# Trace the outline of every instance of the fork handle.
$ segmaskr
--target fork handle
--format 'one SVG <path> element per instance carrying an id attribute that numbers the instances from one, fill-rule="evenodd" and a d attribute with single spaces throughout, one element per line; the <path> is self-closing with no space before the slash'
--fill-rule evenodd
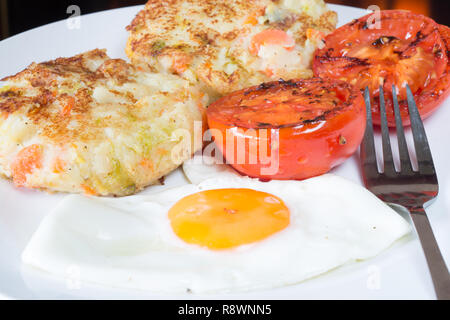
<path id="1" fill-rule="evenodd" d="M 433 233 L 427 214 L 423 207 L 418 207 L 416 208 L 410 209 L 411 216 L 421 243 L 427 262 L 438 300 L 450 300 L 450 275 Z"/>

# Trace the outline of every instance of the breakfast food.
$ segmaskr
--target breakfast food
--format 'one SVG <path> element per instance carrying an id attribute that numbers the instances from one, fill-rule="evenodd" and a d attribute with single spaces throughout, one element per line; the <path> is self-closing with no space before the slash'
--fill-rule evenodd
<path id="1" fill-rule="evenodd" d="M 212 98 L 267 81 L 280 79 L 307 78 L 312 76 L 311 63 L 314 50 L 322 44 L 322 36 L 335 29 L 337 17 L 335 12 L 329 10 L 322 0 L 304 0 L 300 1 L 284 0 L 277 1 L 267 0 L 233 0 L 229 1 L 215 0 L 192 1 L 188 0 L 178 0 L 167 2 L 156 0 L 150 0 L 127 28 L 130 33 L 126 53 L 134 64 L 153 70 L 179 74 L 193 82 L 199 81 Z"/>
<path id="2" fill-rule="evenodd" d="M 218 100 L 207 108 L 208 123 L 215 142 L 229 164 L 242 174 L 265 179 L 303 179 L 323 174 L 341 163 L 355 152 L 361 142 L 365 128 L 365 113 L 363 98 L 358 89 L 343 81 L 316 78 L 312 79 L 269 82 L 233 93 Z"/>
<path id="3" fill-rule="evenodd" d="M 325 38 L 325 46 L 316 51 L 313 65 L 313 69 L 316 76 L 344 80 L 362 89 L 367 86 L 376 96 L 372 109 L 374 122 L 380 124 L 379 105 L 379 85 L 384 88 L 388 122 L 389 126 L 395 126 L 395 120 L 392 102 L 392 86 L 395 86 L 399 100 L 400 110 L 405 125 L 409 124 L 405 85 L 409 85 L 412 91 L 422 118 L 428 117 L 445 99 L 450 93 L 449 53 L 450 37 L 449 28 L 438 24 L 431 19 L 421 15 L 406 11 L 394 10 L 390 11 L 381 11 L 379 22 L 376 18 L 377 13 L 367 15 L 355 20 L 336 30 Z"/>
<path id="4" fill-rule="evenodd" d="M 351 156 L 359 146 L 365 129 L 365 111 L 361 91 L 367 84 L 376 93 L 381 75 L 389 102 L 389 86 L 408 80 L 425 114 L 448 94 L 448 54 L 449 28 L 440 25 L 432 32 L 430 20 L 412 20 L 404 39 L 388 34 L 371 41 L 367 18 L 356 20 L 348 27 L 353 31 L 338 39 L 328 36 L 325 51 L 323 37 L 335 28 L 336 16 L 319 0 L 170 0 L 150 0 L 128 28 L 130 35 L 126 50 L 134 65 L 107 57 L 104 51 L 96 50 L 77 56 L 34 65 L 7 80 L 6 86 L 0 89 L 0 152 L 0 172 L 13 180 L 17 186 L 96 195 L 130 195 L 153 183 L 190 157 L 197 150 L 175 133 L 180 129 L 195 138 L 193 123 L 206 115 L 210 130 L 212 145 L 216 157 L 195 157 L 183 163 L 183 172 L 190 183 L 173 188 L 170 179 L 167 185 L 148 189 L 146 194 L 115 199 L 71 195 L 62 200 L 43 220 L 22 254 L 24 264 L 69 280 L 76 268 L 76 280 L 118 288 L 147 290 L 157 293 L 208 293 L 246 291 L 292 285 L 328 272 L 342 265 L 374 257 L 411 231 L 411 227 L 402 217 L 364 188 L 337 176 L 324 174 Z M 383 13 L 382 27 L 387 20 L 396 29 L 405 19 L 401 15 Z M 323 78 L 301 79 L 312 77 L 311 64 L 316 47 L 315 70 Z M 213 163 L 225 159 L 230 165 Z M 174 161 L 173 149 L 181 156 Z"/>
<path id="5" fill-rule="evenodd" d="M 119 59 L 110 59 L 103 50 L 94 50 L 69 58 L 62 58 L 39 64 L 34 63 L 18 74 L 4 79 L 5 84 L 0 90 L 0 173 L 13 180 L 16 186 L 95 195 L 111 195 L 122 196 L 132 194 L 153 183 L 177 167 L 184 160 L 188 159 L 195 150 L 178 148 L 181 159 L 175 159 L 170 152 L 183 142 L 172 134 L 180 128 L 193 133 L 194 120 L 203 120 L 199 108 L 204 106 L 207 97 L 186 81 L 172 75 L 155 74 L 143 72 Z"/>
<path id="6" fill-rule="evenodd" d="M 324 273 L 344 264 L 373 257 L 410 232 L 410 225 L 394 211 L 365 189 L 340 177 L 327 175 L 303 181 L 273 181 L 266 183 L 238 175 L 222 176 L 219 170 L 214 178 L 152 194 L 119 199 L 89 198 L 73 195 L 65 198 L 53 212 L 46 216 L 23 253 L 23 263 L 64 278 L 73 265 L 77 267 L 80 281 L 105 285 L 111 287 L 147 290 L 157 293 L 204 293 L 244 291 L 292 285 Z"/>

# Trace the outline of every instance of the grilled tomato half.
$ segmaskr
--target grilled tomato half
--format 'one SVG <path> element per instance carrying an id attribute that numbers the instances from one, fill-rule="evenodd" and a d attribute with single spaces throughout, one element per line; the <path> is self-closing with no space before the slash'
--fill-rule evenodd
<path id="1" fill-rule="evenodd" d="M 313 69 L 315 76 L 344 80 L 364 90 L 367 86 L 376 98 L 372 105 L 373 121 L 380 124 L 379 107 L 379 89 L 381 85 L 385 94 L 388 122 L 390 126 L 395 126 L 395 119 L 392 101 L 392 86 L 394 85 L 398 94 L 400 109 L 404 125 L 409 125 L 408 111 L 405 85 L 408 84 L 413 92 L 422 118 L 429 116 L 450 93 L 448 47 L 450 43 L 449 28 L 438 24 L 430 18 L 407 11 L 389 10 L 370 14 L 355 20 L 337 29 L 325 38 L 325 47 L 316 51 L 313 64 Z"/>
<path id="2" fill-rule="evenodd" d="M 366 117 L 363 98 L 360 90 L 344 81 L 314 78 L 312 79 L 269 82 L 233 93 L 217 101 L 208 107 L 207 112 L 208 122 L 213 139 L 229 164 L 242 174 L 265 180 L 300 180 L 323 174 L 343 162 L 355 152 L 361 142 L 365 129 Z"/>

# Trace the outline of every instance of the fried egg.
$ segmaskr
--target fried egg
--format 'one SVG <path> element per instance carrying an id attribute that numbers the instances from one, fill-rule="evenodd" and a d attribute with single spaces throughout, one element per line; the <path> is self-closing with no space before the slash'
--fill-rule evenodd
<path id="1" fill-rule="evenodd" d="M 157 293 L 217 293 L 256 290 L 291 285 L 322 274 L 344 264 L 373 257 L 410 232 L 410 225 L 394 211 L 362 187 L 337 176 L 327 175 L 303 181 L 280 181 L 262 182 L 223 170 L 212 178 L 208 177 L 197 184 L 189 184 L 151 194 L 115 199 L 85 197 L 77 195 L 68 196 L 43 221 L 23 253 L 22 260 L 26 264 L 61 277 L 67 277 L 67 271 L 76 267 L 81 281 L 115 287 L 145 290 Z M 191 170 L 187 168 L 188 176 L 193 177 Z"/>

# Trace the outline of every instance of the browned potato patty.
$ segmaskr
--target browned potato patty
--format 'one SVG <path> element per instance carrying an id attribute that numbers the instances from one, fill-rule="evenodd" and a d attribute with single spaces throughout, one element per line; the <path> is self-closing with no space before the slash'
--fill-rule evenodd
<path id="1" fill-rule="evenodd" d="M 205 105 L 207 97 L 186 81 L 176 76 L 143 72 L 122 60 L 109 58 L 103 50 L 94 50 L 69 58 L 62 58 L 39 64 L 34 63 L 18 74 L 4 79 L 5 83 L 0 89 L 0 173 L 13 180 L 17 186 L 46 189 L 52 191 L 122 196 L 132 194 L 153 183 L 179 166 L 180 162 L 187 159 L 194 151 L 192 146 L 174 133 L 181 128 L 192 134 L 194 129 L 194 121 L 202 119 L 200 108 Z M 178 150 L 175 160 L 173 150 Z"/>
<path id="2" fill-rule="evenodd" d="M 335 28 L 337 17 L 336 13 L 328 9 L 323 0 L 205 0 L 201 1 L 187 0 L 174 0 L 170 1 L 150 0 L 128 27 L 130 34 L 126 50 L 127 54 L 133 63 L 155 71 L 179 74 L 193 82 L 200 82 L 212 98 L 254 85 L 271 80 L 312 77 L 311 67 L 312 55 L 317 46 L 323 45 L 321 38 Z"/>

